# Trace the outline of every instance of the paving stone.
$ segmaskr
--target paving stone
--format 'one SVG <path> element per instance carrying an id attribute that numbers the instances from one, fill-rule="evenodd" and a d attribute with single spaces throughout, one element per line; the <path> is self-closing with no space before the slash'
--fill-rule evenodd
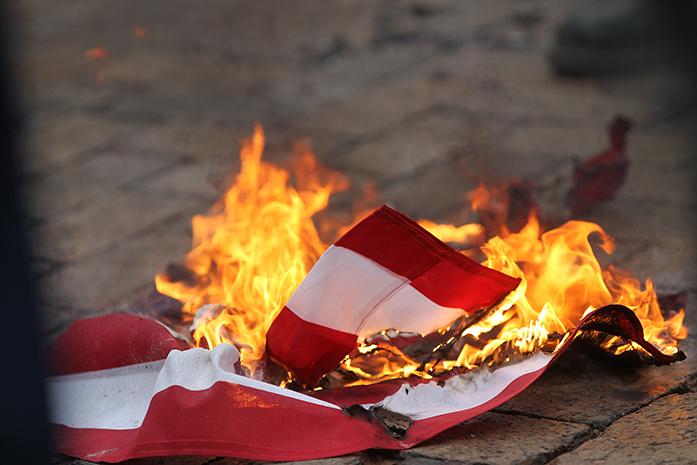
<path id="1" fill-rule="evenodd" d="M 633 163 L 628 171 L 625 182 L 617 195 L 618 200 L 628 201 L 640 203 L 647 202 L 680 206 L 694 209 L 697 200 L 697 196 L 694 187 L 694 174 L 688 169 L 668 169 L 664 166 L 652 166 L 647 163 Z"/>
<path id="2" fill-rule="evenodd" d="M 239 149 L 242 139 L 252 132 L 254 121 L 250 119 L 245 124 L 203 124 L 199 122 L 177 120 L 155 125 L 142 126 L 135 128 L 123 142 L 124 146 L 140 149 L 145 149 L 190 155 L 205 160 L 218 156 L 223 153 L 236 153 Z"/>
<path id="3" fill-rule="evenodd" d="M 572 173 L 575 165 L 568 157 L 554 153 L 537 152 L 533 153 L 507 152 L 496 147 L 496 142 L 478 147 L 461 150 L 456 150 L 453 154 L 462 175 L 478 184 L 482 182 L 490 184 L 505 183 L 515 180 L 526 180 L 535 185 L 540 197 L 543 192 L 547 195 L 557 195 L 560 188 L 568 189 L 571 184 Z M 563 202 L 566 199 L 554 199 Z M 545 192 L 551 189 L 552 192 Z"/>
<path id="4" fill-rule="evenodd" d="M 133 300 L 139 290 L 143 289 L 151 283 L 155 274 L 163 269 L 167 264 L 181 260 L 190 248 L 190 218 L 188 214 L 165 223 L 161 223 L 140 236 L 117 245 L 103 253 L 92 255 L 78 262 L 67 265 L 37 282 L 42 292 L 42 300 L 72 306 L 78 309 L 97 310 Z"/>
<path id="5" fill-rule="evenodd" d="M 282 107 L 278 106 L 267 96 L 251 98 L 243 89 L 203 87 L 194 92 L 189 89 L 184 90 L 149 84 L 139 83 L 129 86 L 128 91 L 115 93 L 101 101 L 94 111 L 102 112 L 110 117 L 128 119 L 147 123 L 167 121 L 173 114 L 191 120 L 198 120 L 215 123 L 225 122 L 240 123 L 247 123 L 251 121 L 267 121 L 281 112 Z"/>
<path id="6" fill-rule="evenodd" d="M 527 124 L 513 125 L 501 130 L 505 135 L 496 146 L 504 152 L 521 153 L 545 153 L 565 156 L 580 160 L 590 157 L 608 148 L 608 139 L 606 126 L 612 115 L 607 118 L 598 119 L 596 123 L 587 123 L 572 125 L 559 125 Z M 643 133 L 629 133 L 627 153 L 631 164 L 628 172 L 631 176 L 633 171 L 654 170 L 678 169 L 677 174 L 690 158 L 693 143 L 684 135 L 669 138 Z M 500 123 L 490 122 L 494 126 Z"/>
<path id="7" fill-rule="evenodd" d="M 476 184 L 464 178 L 453 163 L 447 160 L 437 164 L 430 164 L 410 175 L 401 177 L 378 185 L 379 192 L 382 200 L 408 215 L 417 218 L 437 219 L 448 213 L 457 210 L 466 210 L 469 203 L 466 197 L 466 193 L 475 188 Z"/>
<path id="8" fill-rule="evenodd" d="M 98 195 L 128 183 L 134 183 L 155 173 L 181 163 L 182 157 L 168 156 L 150 151 L 118 148 L 105 149 L 83 162 L 52 173 L 46 177 L 27 184 L 25 188 L 28 193 L 31 209 L 37 216 L 45 218 L 61 215 L 66 211 Z"/>
<path id="9" fill-rule="evenodd" d="M 529 388 L 500 407 L 498 411 L 522 413 L 547 418 L 585 423 L 597 427 L 605 427 L 617 419 L 665 394 L 677 389 L 683 384 L 697 375 L 697 338 L 693 335 L 681 343 L 680 348 L 686 352 L 687 357 L 685 361 L 664 367 L 636 366 L 616 360 L 579 356 L 572 353 L 562 359 Z M 687 320 L 688 326 L 694 327 L 692 321 Z"/>
<path id="10" fill-rule="evenodd" d="M 588 125 L 584 127 L 560 127 L 536 125 L 523 125 L 516 127 L 512 127 L 506 132 L 506 136 L 501 142 L 501 148 L 510 151 L 529 153 L 534 152 L 563 154 L 569 156 L 584 158 L 599 152 L 607 148 L 607 137 L 604 120 L 596 125 Z"/>
<path id="11" fill-rule="evenodd" d="M 668 238 L 660 240 L 652 240 L 646 243 L 645 248 L 619 263 L 623 268 L 631 270 L 641 279 L 650 278 L 661 288 L 680 290 L 694 290 L 697 286 L 697 274 L 693 266 L 697 258 L 697 253 L 690 238 Z"/>
<path id="12" fill-rule="evenodd" d="M 100 111 L 123 118 L 160 121 L 185 118 L 195 126 L 199 126 L 205 121 L 235 123 L 247 123 L 257 120 L 266 121 L 275 112 L 279 111 L 278 105 L 271 102 L 269 88 L 273 88 L 277 81 L 290 79 L 291 65 L 285 60 L 262 60 L 256 59 L 242 60 L 232 59 L 224 54 L 215 54 L 210 50 L 200 53 L 173 51 L 145 43 L 110 57 L 105 69 L 103 86 L 119 90 L 110 99 L 100 102 Z"/>
<path id="13" fill-rule="evenodd" d="M 689 239 L 697 218 L 694 212 L 694 208 L 670 204 L 659 200 L 651 200 L 637 201 L 616 199 L 605 204 L 596 206 L 587 218 L 597 222 L 604 226 L 609 233 L 619 239 L 624 238 L 638 238 L 649 242 L 674 239 Z"/>
<path id="14" fill-rule="evenodd" d="M 124 146 L 135 150 L 142 149 L 152 150 L 175 154 L 183 154 L 194 157 L 197 163 L 208 165 L 213 169 L 217 169 L 221 162 L 238 162 L 228 169 L 239 168 L 239 152 L 243 141 L 251 135 L 257 122 L 264 128 L 265 140 L 264 160 L 276 163 L 287 161 L 292 154 L 294 143 L 299 140 L 309 142 L 316 155 L 321 159 L 332 156 L 335 147 L 346 142 L 346 136 L 317 127 L 309 130 L 302 122 L 288 121 L 277 124 L 267 124 L 263 121 L 255 121 L 251 118 L 242 123 L 231 123 L 207 124 L 177 119 L 163 124 L 144 127 L 130 133 L 128 138 L 122 142 Z"/>
<path id="15" fill-rule="evenodd" d="M 417 115 L 391 128 L 380 135 L 332 159 L 333 166 L 343 170 L 371 175 L 378 181 L 397 179 L 402 176 L 411 174 L 431 164 L 437 164 L 447 160 L 457 153 L 470 150 L 475 140 L 487 137 L 486 131 L 476 126 L 476 122 L 437 113 L 429 113 L 422 115 Z"/>
<path id="16" fill-rule="evenodd" d="M 52 92 L 72 86 L 81 86 L 83 91 L 89 96 L 90 88 L 99 86 L 95 79 L 96 64 L 85 58 L 84 51 L 96 45 L 94 39 L 88 38 L 64 37 L 50 42 L 36 41 L 36 36 L 29 36 L 26 41 L 18 41 L 19 47 L 20 67 L 26 90 L 30 90 L 29 95 L 33 100 L 35 92 L 39 94 L 40 100 L 51 99 Z"/>
<path id="17" fill-rule="evenodd" d="M 92 81 L 87 84 L 73 81 L 60 81 L 48 83 L 45 87 L 25 88 L 24 107 L 25 112 L 30 113 L 29 118 L 34 118 L 38 115 L 45 115 L 52 118 L 67 112 L 91 112 L 96 108 L 100 108 L 102 102 L 111 99 L 118 90 L 100 85 Z"/>
<path id="18" fill-rule="evenodd" d="M 279 123 L 272 126 L 264 126 L 266 142 L 263 159 L 278 164 L 286 163 L 290 160 L 295 142 L 301 142 L 307 145 L 322 164 L 329 165 L 351 142 L 351 137 L 344 133 L 323 129 L 317 126 L 312 127 L 306 124 L 299 117 L 298 121 L 288 121 Z"/>
<path id="19" fill-rule="evenodd" d="M 352 47 L 367 42 L 372 23 L 374 8 L 371 1 L 350 2 L 342 1 L 328 3 L 315 0 L 302 0 L 290 5 L 280 2 L 271 7 L 237 2 L 212 1 L 207 8 L 181 15 L 188 5 L 184 1 L 158 2 L 141 6 L 138 11 L 138 18 L 143 26 L 148 27 L 148 41 L 158 48 L 192 52 L 203 50 L 233 57 L 243 57 L 245 62 L 255 59 L 271 61 L 306 53 L 329 46 L 336 36 L 343 37 Z M 111 34 L 110 39 L 118 39 L 123 23 L 114 24 L 113 18 L 127 18 L 132 11 L 127 4 L 123 6 L 106 5 L 102 12 L 96 7 L 90 19 L 92 28 L 107 28 Z M 130 39 L 130 28 L 125 35 Z"/>
<path id="20" fill-rule="evenodd" d="M 643 249 L 616 264 L 622 267 L 631 270 L 642 279 L 650 276 L 660 286 L 672 289 L 694 289 L 697 281 L 693 265 L 696 251 L 693 245 L 692 236 L 697 219 L 691 207 L 679 207 L 668 204 L 664 201 L 624 201 L 616 200 L 594 209 L 589 219 L 602 225 L 606 232 L 615 238 L 620 247 L 624 241 L 639 241 L 644 244 Z"/>
<path id="21" fill-rule="evenodd" d="M 379 84 L 390 77 L 395 76 L 430 58 L 434 53 L 433 46 L 428 44 L 417 44 L 412 47 L 388 47 L 370 50 L 366 53 L 352 53 L 339 60 L 333 61 L 320 68 L 301 72 L 296 78 L 280 82 L 272 92 L 272 96 L 277 105 L 298 111 L 323 102 L 331 101 L 335 102 L 349 99 L 358 91 Z"/>
<path id="22" fill-rule="evenodd" d="M 322 104 L 303 116 L 303 122 L 309 127 L 316 127 L 357 136 L 377 131 L 414 113 L 441 102 L 448 102 L 460 90 L 457 83 L 444 77 L 439 77 L 435 68 L 430 71 L 419 69 L 419 73 L 415 77 L 404 80 L 398 76 L 393 80 L 386 79 L 378 86 L 369 88 L 364 91 L 355 93 L 351 98 Z"/>
<path id="23" fill-rule="evenodd" d="M 116 191 L 112 195 L 102 196 L 78 208 L 67 211 L 33 232 L 33 243 L 35 255 L 63 262 L 73 262 L 79 259 L 129 241 L 150 230 L 156 225 L 169 218 L 188 215 L 207 210 L 209 203 L 191 195 L 172 196 L 166 192 L 160 192 L 149 189 L 138 188 L 125 191 Z"/>
<path id="24" fill-rule="evenodd" d="M 606 125 L 610 118 L 606 118 L 593 125 L 571 128 L 530 129 L 527 134 L 522 134 L 526 129 L 520 129 L 520 150 L 544 150 L 569 153 L 582 159 L 600 152 L 608 147 Z M 627 153 L 631 163 L 629 172 L 636 168 L 657 169 L 675 169 L 685 165 L 690 158 L 690 154 L 693 146 L 692 141 L 685 136 L 665 137 L 657 136 L 644 132 L 630 132 L 627 144 Z M 515 144 L 515 140 L 507 143 Z"/>
<path id="25" fill-rule="evenodd" d="M 75 114 L 60 114 L 48 121 L 43 122 L 42 127 L 34 128 L 33 133 L 28 136 L 29 146 L 26 150 L 24 170 L 28 175 L 43 174 L 48 174 L 55 169 L 63 167 L 73 162 L 90 150 L 106 143 L 127 131 L 129 124 L 118 122 L 83 113 Z"/>
<path id="26" fill-rule="evenodd" d="M 691 160 L 695 142 L 692 137 L 692 133 L 684 130 L 676 133 L 668 133 L 656 131 L 642 131 L 630 132 L 628 139 L 628 154 L 633 165 L 649 168 L 658 168 L 662 170 L 688 167 Z"/>
<path id="27" fill-rule="evenodd" d="M 592 80 L 579 80 L 559 79 L 550 72 L 545 54 L 535 51 L 497 50 L 493 51 L 471 46 L 466 46 L 456 52 L 439 60 L 441 67 L 455 79 L 467 80 L 470 84 L 456 101 L 459 106 L 480 112 L 516 115 L 525 120 L 532 120 L 544 117 L 549 124 L 560 123 L 601 121 L 619 112 L 637 118 L 641 118 L 651 111 L 651 106 L 643 99 L 638 99 L 605 90 Z"/>
<path id="28" fill-rule="evenodd" d="M 190 90 L 204 85 L 219 90 L 226 82 L 229 89 L 248 92 L 254 86 L 260 86 L 271 78 L 278 79 L 288 74 L 288 60 L 230 60 L 225 56 L 209 49 L 202 53 L 193 54 L 189 52 L 162 47 L 156 38 L 148 41 L 134 42 L 132 46 L 110 57 L 106 70 L 105 84 L 119 86 L 140 85 L 165 89 L 171 92 Z"/>
<path id="29" fill-rule="evenodd" d="M 615 422 L 600 436 L 581 445 L 578 449 L 560 456 L 552 463 L 557 465 L 594 463 L 598 465 L 620 463 L 661 465 L 674 464 L 697 464 L 697 393 L 687 393 L 680 395 L 669 395 Z"/>
<path id="30" fill-rule="evenodd" d="M 200 199 L 211 204 L 221 196 L 221 191 L 216 187 L 215 182 L 218 178 L 215 168 L 216 162 L 212 159 L 207 160 L 185 163 L 166 171 L 154 175 L 138 183 L 144 190 L 158 194 L 160 201 L 169 194 L 174 193 L 176 198 L 188 199 L 192 201 Z"/>
<path id="31" fill-rule="evenodd" d="M 533 418 L 522 416 L 487 413 L 448 430 L 423 444 L 405 453 L 408 457 L 424 457 L 470 464 L 543 463 L 565 449 L 586 438 L 590 432 L 590 428 L 580 424 Z"/>
<path id="32" fill-rule="evenodd" d="M 406 44 L 431 41 L 446 49 L 460 44 L 471 45 L 489 49 L 521 49 L 544 45 L 543 39 L 548 31 L 564 2 L 555 3 L 527 2 L 524 6 L 519 3 L 506 1 L 493 3 L 484 1 L 461 2 L 429 0 L 413 4 L 384 4 L 379 16 L 380 22 L 374 41 L 378 44 Z M 534 17 L 531 21 L 520 20 L 521 16 Z M 517 46 L 521 42 L 525 42 L 525 47 Z"/>

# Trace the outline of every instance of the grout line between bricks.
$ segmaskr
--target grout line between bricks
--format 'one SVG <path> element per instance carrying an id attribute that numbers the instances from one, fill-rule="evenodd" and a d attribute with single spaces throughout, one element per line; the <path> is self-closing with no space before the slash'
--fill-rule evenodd
<path id="1" fill-rule="evenodd" d="M 597 431 L 596 435 L 588 437 L 582 441 L 580 441 L 572 447 L 565 450 L 561 451 L 556 455 L 552 456 L 548 461 L 543 463 L 549 463 L 561 455 L 572 452 L 586 442 L 595 438 L 601 435 L 616 422 L 629 415 L 639 412 L 652 404 L 658 400 L 671 395 L 682 395 L 691 392 L 691 382 L 697 379 L 697 372 L 687 376 L 687 379 L 674 387 L 659 395 L 649 401 L 639 405 L 635 408 L 630 410 L 614 419 L 607 426 L 600 426 L 588 425 L 592 429 Z"/>
<path id="2" fill-rule="evenodd" d="M 547 420 L 578 425 L 590 426 L 595 428 L 595 426 L 591 424 L 582 421 L 565 419 L 552 417 L 533 413 L 520 411 L 511 409 L 512 410 L 496 408 L 490 411 L 499 414 L 508 415 L 522 417 L 526 417 L 534 419 Z"/>

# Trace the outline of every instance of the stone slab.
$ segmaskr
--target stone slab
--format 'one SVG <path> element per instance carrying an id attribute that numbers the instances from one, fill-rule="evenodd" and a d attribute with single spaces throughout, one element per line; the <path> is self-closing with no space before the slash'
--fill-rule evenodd
<path id="1" fill-rule="evenodd" d="M 583 423 L 603 429 L 617 419 L 627 414 L 665 394 L 682 389 L 686 382 L 697 376 L 697 348 L 695 342 L 696 338 L 693 336 L 682 342 L 680 348 L 686 352 L 687 360 L 665 367 L 627 365 L 618 360 L 576 356 L 572 353 L 562 359 L 530 387 L 517 396 L 501 406 L 497 411 L 522 413 L 547 418 Z"/>
<path id="2" fill-rule="evenodd" d="M 183 158 L 145 150 L 105 148 L 99 150 L 83 162 L 54 172 L 47 176 L 28 183 L 25 187 L 33 214 L 43 218 L 56 217 L 100 195 L 109 194 L 111 190 L 130 183 L 135 183 L 153 174 L 181 163 Z"/>
<path id="3" fill-rule="evenodd" d="M 460 152 L 473 150 L 476 146 L 484 144 L 481 140 L 491 137 L 486 128 L 481 128 L 475 121 L 436 112 L 426 112 L 412 117 L 394 126 L 333 159 L 332 165 L 343 170 L 371 175 L 378 181 L 384 181 L 415 173 L 426 166 L 443 162 Z"/>
<path id="4" fill-rule="evenodd" d="M 380 183 L 378 189 L 382 200 L 403 212 L 415 218 L 438 220 L 443 218 L 443 216 L 455 211 L 465 211 L 469 209 L 469 202 L 466 196 L 467 192 L 475 188 L 476 184 L 462 175 L 454 162 L 446 159 L 445 161 L 428 165 L 412 174 Z"/>
<path id="5" fill-rule="evenodd" d="M 98 311 L 107 307 L 132 301 L 146 286 L 153 282 L 153 276 L 171 262 L 177 262 L 183 258 L 190 247 L 191 236 L 190 227 L 190 216 L 185 214 L 154 226 L 137 237 L 122 242 L 103 252 L 91 255 L 77 262 L 69 264 L 60 269 L 41 278 L 37 283 L 41 290 L 41 300 L 74 307 L 82 312 Z"/>
<path id="6" fill-rule="evenodd" d="M 206 211 L 210 202 L 201 199 L 194 195 L 184 195 L 174 196 L 170 193 L 156 191 L 146 188 L 137 188 L 117 191 L 108 196 L 101 196 L 79 208 L 68 211 L 32 232 L 34 255 L 65 263 L 71 263 L 96 253 L 102 252 L 146 234 L 160 223 L 174 217 L 180 217 Z"/>
<path id="7" fill-rule="evenodd" d="M 440 434 L 435 438 L 404 453 L 408 458 L 405 463 L 420 463 L 414 458 L 423 457 L 465 464 L 481 464 L 544 463 L 562 451 L 585 439 L 590 433 L 590 427 L 581 424 L 533 418 L 522 416 L 487 413 Z"/>
<path id="8" fill-rule="evenodd" d="M 583 444 L 575 450 L 560 456 L 551 463 L 555 465 L 565 465 L 593 463 L 599 465 L 621 463 L 630 463 L 639 465 L 697 464 L 697 393 L 685 393 L 666 396 L 635 412 L 620 419 L 614 423 L 598 437 Z"/>
<path id="9" fill-rule="evenodd" d="M 123 134 L 128 130 L 129 124 L 98 117 L 85 113 L 63 113 L 55 116 L 47 121 L 43 121 L 38 127 L 30 126 L 28 137 L 29 144 L 25 149 L 24 167 L 25 175 L 34 175 L 49 174 L 55 170 L 75 162 L 88 151 L 103 145 Z"/>

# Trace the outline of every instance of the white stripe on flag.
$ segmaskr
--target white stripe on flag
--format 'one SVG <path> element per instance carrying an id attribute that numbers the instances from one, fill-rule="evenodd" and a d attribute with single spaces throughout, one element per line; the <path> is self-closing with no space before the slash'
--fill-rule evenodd
<path id="1" fill-rule="evenodd" d="M 348 333 L 356 334 L 363 321 L 373 309 L 388 295 L 407 283 L 406 279 L 393 273 L 367 258 L 349 249 L 332 245 L 323 254 L 291 297 L 286 305 L 291 311 L 304 320 L 326 327 Z"/>
<path id="2" fill-rule="evenodd" d="M 360 337 L 366 337 L 385 329 L 393 328 L 403 332 L 412 332 L 427 334 L 446 326 L 459 317 L 463 316 L 464 312 L 460 309 L 441 306 L 433 302 L 410 285 L 406 285 L 397 290 L 376 309 L 366 320 L 360 329 Z"/>
<path id="3" fill-rule="evenodd" d="M 336 405 L 284 388 L 236 374 L 232 371 L 239 355 L 235 347 L 224 343 L 211 351 L 199 347 L 184 351 L 172 350 L 166 360 L 90 372 L 50 377 L 47 382 L 51 407 L 50 422 L 76 428 L 90 428 L 120 430 L 139 428 L 144 420 L 151 400 L 157 393 L 173 386 L 180 386 L 191 391 L 200 391 L 208 389 L 217 382 L 228 382 L 335 409 L 341 408 Z"/>
<path id="4" fill-rule="evenodd" d="M 327 249 L 289 300 L 286 306 L 303 320 L 329 328 L 365 337 L 385 329 L 395 328 L 405 332 L 429 333 L 448 324 L 464 314 L 461 309 L 445 307 L 435 303 L 408 284 L 409 280 L 392 272 L 373 261 L 349 249 L 333 245 Z"/>
<path id="5" fill-rule="evenodd" d="M 374 405 L 383 407 L 394 412 L 405 415 L 414 420 L 419 420 L 471 409 L 484 404 L 497 397 L 513 382 L 524 375 L 538 371 L 546 367 L 553 359 L 552 355 L 540 352 L 521 361 L 501 367 L 492 372 L 483 368 L 461 375 L 452 377 L 446 380 L 443 386 L 434 381 L 417 385 L 413 387 L 406 383 L 402 385 L 398 391 Z"/>

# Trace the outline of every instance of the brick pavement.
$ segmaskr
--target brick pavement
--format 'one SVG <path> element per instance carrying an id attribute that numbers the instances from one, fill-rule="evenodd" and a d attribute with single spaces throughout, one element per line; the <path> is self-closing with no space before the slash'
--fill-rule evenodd
<path id="1" fill-rule="evenodd" d="M 188 248 L 190 215 L 204 211 L 219 193 L 208 181 L 219 179 L 233 166 L 238 142 L 257 119 L 265 125 L 274 159 L 298 137 L 311 136 L 320 159 L 347 174 L 356 186 L 366 179 L 375 179 L 384 199 L 413 215 L 447 219 L 458 215 L 465 191 L 478 179 L 517 176 L 538 177 L 567 171 L 575 159 L 604 147 L 604 124 L 614 113 L 624 113 L 640 122 L 630 141 L 632 165 L 628 181 L 616 200 L 594 211 L 591 217 L 619 239 L 615 262 L 655 279 L 662 291 L 695 290 L 694 191 L 690 119 L 681 112 L 680 82 L 669 71 L 659 70 L 634 78 L 594 81 L 559 80 L 549 73 L 544 59 L 555 25 L 571 2 L 525 1 L 347 1 L 249 2 L 209 1 L 197 6 L 180 0 L 141 2 L 75 1 L 60 5 L 44 0 L 28 0 L 14 5 L 20 15 L 18 54 L 27 112 L 23 177 L 29 201 L 25 224 L 34 241 L 32 259 L 42 299 L 45 334 L 52 338 L 72 320 L 133 301 L 163 266 L 183 255 Z M 694 401 L 697 372 L 695 339 L 685 342 L 688 361 L 671 367 L 620 370 L 613 364 L 576 358 L 553 369 L 531 388 L 502 407 L 402 454 L 370 453 L 319 462 L 328 464 L 381 463 L 615 463 L 630 458 L 635 463 L 684 463 L 697 457 Z M 239 461 L 211 458 L 143 459 L 132 463 L 231 464 Z M 110 52 L 104 63 L 89 62 L 82 53 L 97 45 Z M 145 27 L 146 37 L 134 37 L 132 29 Z M 57 456 L 56 463 L 84 463 Z M 670 432 L 658 440 L 656 430 Z"/>

